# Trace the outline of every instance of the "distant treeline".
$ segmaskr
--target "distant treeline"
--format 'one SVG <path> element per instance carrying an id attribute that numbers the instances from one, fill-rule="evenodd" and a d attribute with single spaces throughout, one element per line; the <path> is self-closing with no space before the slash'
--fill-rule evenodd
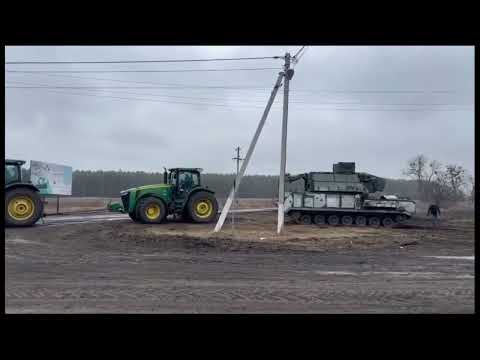
<path id="1" fill-rule="evenodd" d="M 133 187 L 144 185 L 163 183 L 163 173 L 132 172 L 122 171 L 74 171 L 72 181 L 72 196 L 78 196 L 101 197 L 114 197 L 119 196 L 120 191 Z M 242 180 L 239 190 L 239 197 L 248 198 L 276 198 L 278 195 L 278 176 L 264 175 L 246 175 Z M 226 197 L 233 184 L 234 178 L 234 174 L 202 174 L 202 183 L 215 191 L 218 197 Z M 387 183 L 383 193 L 390 194 L 395 194 L 415 198 L 417 189 L 415 181 L 409 180 L 400 180 L 387 179 Z M 303 180 L 299 180 L 290 184 L 286 184 L 286 191 L 303 190 Z M 28 172 L 25 170 L 24 176 L 28 179 Z"/>

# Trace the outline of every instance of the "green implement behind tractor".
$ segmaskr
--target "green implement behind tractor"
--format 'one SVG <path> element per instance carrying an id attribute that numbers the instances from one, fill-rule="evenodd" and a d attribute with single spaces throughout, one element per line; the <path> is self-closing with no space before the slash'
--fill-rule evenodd
<path id="1" fill-rule="evenodd" d="M 218 212 L 218 204 L 214 192 L 201 185 L 200 168 L 172 168 L 164 171 L 164 184 L 159 184 L 142 186 L 125 190 L 120 193 L 122 204 L 114 203 L 110 203 L 107 208 L 111 211 L 117 211 L 129 214 L 132 220 L 144 223 L 160 223 L 164 221 L 168 215 L 173 214 L 180 215 L 184 218 L 199 223 L 211 222 L 215 220 Z"/>
<path id="2" fill-rule="evenodd" d="M 22 160 L 13 160 L 5 159 L 5 226 L 30 226 L 35 224 L 43 214 L 43 203 L 40 196 L 38 188 L 31 183 L 22 180 L 21 166 L 26 162 Z"/>

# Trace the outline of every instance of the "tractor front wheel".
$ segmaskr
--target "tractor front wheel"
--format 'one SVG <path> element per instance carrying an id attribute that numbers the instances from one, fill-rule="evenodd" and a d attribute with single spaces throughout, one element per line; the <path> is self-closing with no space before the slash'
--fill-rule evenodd
<path id="1" fill-rule="evenodd" d="M 7 226 L 32 226 L 37 222 L 42 215 L 43 211 L 43 204 L 39 194 L 33 190 L 26 188 L 16 188 L 7 191 L 5 199 L 5 222 Z"/>
<path id="2" fill-rule="evenodd" d="M 198 192 L 193 194 L 190 198 L 187 205 L 187 211 L 189 218 L 195 222 L 200 223 L 205 223 L 214 221 L 216 218 L 218 210 L 218 204 L 215 196 L 211 193 L 203 191 Z"/>
<path id="3" fill-rule="evenodd" d="M 147 197 L 142 199 L 138 202 L 136 218 L 144 223 L 159 223 L 163 222 L 167 215 L 166 210 L 164 203 L 160 199 L 153 197 Z"/>

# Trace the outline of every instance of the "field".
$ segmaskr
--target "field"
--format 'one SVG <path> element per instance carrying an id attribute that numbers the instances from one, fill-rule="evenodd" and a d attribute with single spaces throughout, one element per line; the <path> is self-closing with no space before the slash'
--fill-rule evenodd
<path id="1" fill-rule="evenodd" d="M 6 313 L 38 312 L 57 313 L 71 312 L 90 313 L 114 312 L 163 313 L 199 312 L 229 313 L 282 312 L 305 313 L 474 313 L 474 214 L 472 205 L 464 203 L 443 211 L 440 224 L 434 228 L 426 215 L 426 204 L 419 204 L 417 217 L 407 224 L 389 229 L 381 228 L 333 227 L 287 223 L 283 235 L 276 236 L 276 213 L 243 213 L 227 219 L 221 233 L 212 233 L 214 224 L 191 224 L 175 218 L 162 225 L 146 225 L 134 223 L 128 218 L 89 222 L 89 215 L 85 215 L 85 222 L 75 224 L 49 223 L 31 228 L 5 228 L 6 278 Z M 83 198 L 61 198 L 61 213 L 105 208 L 108 199 Z M 238 208 L 274 207 L 274 199 L 241 199 Z M 46 211 L 55 214 L 56 203 L 53 198 Z"/>

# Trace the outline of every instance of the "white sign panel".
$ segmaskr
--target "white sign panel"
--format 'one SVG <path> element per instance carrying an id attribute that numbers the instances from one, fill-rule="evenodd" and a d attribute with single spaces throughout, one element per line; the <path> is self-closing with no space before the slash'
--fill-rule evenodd
<path id="1" fill-rule="evenodd" d="M 56 164 L 37 161 L 30 161 L 30 180 L 35 186 L 39 188 L 41 194 L 46 195 L 72 195 L 72 167 Z"/>

